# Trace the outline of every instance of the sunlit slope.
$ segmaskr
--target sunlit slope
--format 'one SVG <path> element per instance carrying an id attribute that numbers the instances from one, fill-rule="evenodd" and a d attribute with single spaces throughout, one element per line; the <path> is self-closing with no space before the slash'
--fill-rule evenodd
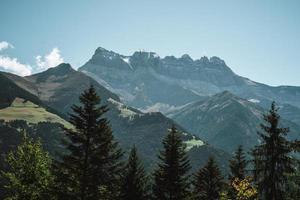
<path id="1" fill-rule="evenodd" d="M 3 109 L 0 109 L 0 119 L 7 121 L 18 120 L 24 120 L 28 122 L 29 123 L 50 122 L 55 123 L 59 123 L 69 128 L 71 127 L 71 124 L 70 124 L 59 116 L 49 112 L 44 108 L 37 105 L 29 101 L 17 97 L 12 103 L 11 106 Z"/>

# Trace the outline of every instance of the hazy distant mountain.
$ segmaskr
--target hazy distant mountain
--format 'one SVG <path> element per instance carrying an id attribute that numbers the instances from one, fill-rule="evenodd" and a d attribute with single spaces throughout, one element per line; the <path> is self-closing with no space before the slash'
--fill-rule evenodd
<path id="1" fill-rule="evenodd" d="M 255 103 L 238 97 L 229 92 L 225 91 L 217 94 L 204 100 L 192 103 L 167 114 L 169 116 L 192 133 L 197 135 L 215 146 L 230 152 L 234 151 L 240 143 L 248 149 L 259 143 L 259 138 L 256 132 L 260 130 L 259 124 L 262 122 L 263 116 L 267 111 Z M 294 123 L 286 120 L 287 119 L 282 119 L 282 124 L 291 128 L 290 138 L 299 138 L 299 134 L 300 127 Z"/>
<path id="2" fill-rule="evenodd" d="M 228 67 L 224 61 L 217 57 L 206 58 L 205 56 L 200 59 L 194 60 L 186 54 L 179 58 L 172 56 L 161 58 L 156 54 L 152 52 L 136 52 L 130 56 L 124 56 L 100 47 L 95 52 L 91 59 L 79 69 L 93 78 L 107 88 L 116 93 L 129 105 L 145 109 L 166 111 L 178 106 L 202 99 L 205 96 L 209 96 L 227 90 L 240 97 L 258 102 L 262 101 L 276 101 L 283 104 L 289 104 L 300 107 L 300 87 L 285 86 L 273 87 L 252 81 L 246 78 L 237 75 Z"/>
<path id="3" fill-rule="evenodd" d="M 168 129 L 174 124 L 179 130 L 184 131 L 183 138 L 187 145 L 187 150 L 192 155 L 191 159 L 194 167 L 202 166 L 206 161 L 207 157 L 211 155 L 216 157 L 220 164 L 226 169 L 228 154 L 209 145 L 197 137 L 185 131 L 182 127 L 178 125 L 172 120 L 159 113 L 144 113 L 121 103 L 117 95 L 111 92 L 105 88 L 88 76 L 81 72 L 76 71 L 68 64 L 60 64 L 58 67 L 47 69 L 47 71 L 23 78 L 18 76 L 6 73 L 4 75 L 21 90 L 28 92 L 36 98 L 37 97 L 45 104 L 59 111 L 66 117 L 68 112 L 71 112 L 70 105 L 77 104 L 79 95 L 92 84 L 102 99 L 104 104 L 108 104 L 110 110 L 107 114 L 112 126 L 116 138 L 126 152 L 134 143 L 136 145 L 148 166 L 150 169 L 155 162 L 159 150 L 161 146 L 161 141 L 166 134 Z"/>
<path id="4" fill-rule="evenodd" d="M 298 108 L 298 107 L 287 104 L 284 104 L 280 106 L 279 114 L 280 112 L 280 114 L 283 118 L 295 123 L 300 126 L 300 108 Z M 300 134 L 300 129 L 299 132 Z"/>

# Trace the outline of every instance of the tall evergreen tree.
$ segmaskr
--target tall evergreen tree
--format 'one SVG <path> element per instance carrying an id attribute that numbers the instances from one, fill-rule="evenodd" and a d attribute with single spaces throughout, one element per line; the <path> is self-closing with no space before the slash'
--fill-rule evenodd
<path id="1" fill-rule="evenodd" d="M 206 165 L 197 172 L 193 183 L 194 189 L 193 195 L 195 200 L 219 200 L 222 191 L 223 183 L 223 178 L 220 170 L 215 162 L 214 158 L 210 157 Z"/>
<path id="2" fill-rule="evenodd" d="M 147 190 L 147 180 L 148 182 L 144 168 L 138 156 L 136 147 L 134 146 L 131 150 L 125 170 L 124 176 L 122 181 L 121 194 L 121 200 L 147 200 L 149 197 L 149 193 Z"/>
<path id="3" fill-rule="evenodd" d="M 229 161 L 230 173 L 228 177 L 229 179 L 229 183 L 228 194 L 232 199 L 236 199 L 237 193 L 236 195 L 236 191 L 233 187 L 234 180 L 235 181 L 243 181 L 241 180 L 245 179 L 246 173 L 246 167 L 248 162 L 247 162 L 243 148 L 240 144 L 239 146 L 235 152 L 231 160 Z"/>
<path id="4" fill-rule="evenodd" d="M 115 143 L 108 120 L 102 116 L 108 111 L 107 106 L 99 106 L 100 102 L 100 97 L 97 95 L 93 85 L 89 89 L 83 92 L 79 99 L 82 106 L 73 105 L 72 109 L 74 113 L 70 117 L 70 123 L 75 127 L 72 129 L 66 129 L 65 131 L 68 141 L 64 142 L 69 153 L 69 154 L 62 156 L 61 161 L 58 161 L 58 167 L 59 171 L 58 178 L 60 183 L 59 188 L 64 188 L 60 193 L 62 199 L 73 199 L 88 200 L 101 199 L 102 189 L 105 188 L 106 192 L 105 194 L 111 194 L 115 197 L 118 193 L 120 184 L 120 175 L 122 164 L 120 160 L 122 153 L 116 141 Z"/>
<path id="5" fill-rule="evenodd" d="M 300 172 L 297 170 L 295 173 L 291 174 L 288 175 L 287 190 L 285 192 L 285 200 L 289 200 L 300 199 Z"/>
<path id="6" fill-rule="evenodd" d="M 237 178 L 241 180 L 245 178 L 246 172 L 247 162 L 245 154 L 242 146 L 240 145 L 234 154 L 233 158 L 229 161 L 230 171 L 229 179 Z"/>
<path id="7" fill-rule="evenodd" d="M 51 160 L 47 152 L 43 151 L 41 143 L 38 141 L 34 141 L 25 135 L 23 141 L 17 148 L 15 151 L 9 153 L 6 160 L 8 165 L 8 169 L 6 172 L 2 172 L 2 177 L 7 180 L 5 187 L 8 191 L 8 195 L 6 199 L 26 200 L 30 200 L 51 199 L 50 192 L 53 185 L 53 176 L 51 173 Z"/>
<path id="8" fill-rule="evenodd" d="M 261 138 L 262 142 L 256 146 L 252 152 L 254 159 L 254 176 L 258 185 L 259 193 L 263 199 L 272 200 L 279 200 L 284 199 L 284 192 L 286 191 L 287 179 L 287 175 L 294 172 L 293 161 L 290 155 L 289 155 L 293 149 L 292 146 L 294 142 L 289 141 L 285 138 L 289 130 L 288 128 L 283 128 L 279 127 L 280 117 L 277 109 L 274 102 L 273 102 L 270 109 L 268 114 L 264 116 L 264 120 L 266 124 L 261 124 L 262 132 L 257 132 Z"/>
<path id="9" fill-rule="evenodd" d="M 157 169 L 155 170 L 154 175 L 153 196 L 154 194 L 155 199 L 162 200 L 182 200 L 186 199 L 189 195 L 188 171 L 190 170 L 190 166 L 188 157 L 186 153 L 186 146 L 181 139 L 181 135 L 175 127 L 173 126 L 166 137 L 164 139 L 162 143 L 164 149 L 160 153 L 159 158 L 160 162 Z"/>

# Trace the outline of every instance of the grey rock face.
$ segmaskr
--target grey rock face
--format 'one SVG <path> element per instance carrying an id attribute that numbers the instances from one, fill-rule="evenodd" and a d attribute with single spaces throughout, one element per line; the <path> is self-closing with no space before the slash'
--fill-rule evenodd
<path id="1" fill-rule="evenodd" d="M 145 52 L 139 51 L 130 56 L 124 56 L 102 48 L 98 48 L 90 60 L 79 69 L 81 71 L 93 77 L 108 88 L 119 95 L 123 101 L 132 106 L 147 110 L 153 107 L 161 111 L 167 111 L 166 107 L 170 108 L 186 104 L 191 102 L 200 100 L 205 96 L 210 96 L 226 90 L 246 99 L 254 99 L 260 101 L 276 101 L 283 104 L 290 104 L 294 106 L 300 107 L 300 87 L 285 86 L 273 87 L 252 81 L 246 78 L 236 75 L 226 64 L 223 60 L 217 57 L 204 58 L 193 60 L 187 53 L 179 58 L 172 56 L 168 56 L 161 58 L 153 52 Z M 160 110 L 160 106 L 165 108 Z"/>

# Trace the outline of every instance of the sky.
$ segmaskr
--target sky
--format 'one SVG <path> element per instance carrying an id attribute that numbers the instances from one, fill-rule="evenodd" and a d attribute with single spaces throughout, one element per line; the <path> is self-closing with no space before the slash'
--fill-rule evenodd
<path id="1" fill-rule="evenodd" d="M 62 62 L 68 62 L 76 69 L 84 64 L 93 54 L 96 48 L 100 46 L 124 55 L 130 55 L 135 51 L 142 50 L 155 52 L 162 57 L 169 55 L 180 56 L 187 53 L 195 60 L 204 56 L 217 56 L 224 60 L 231 69 L 237 74 L 259 82 L 275 86 L 282 85 L 291 85 L 300 86 L 300 67 L 299 63 L 300 55 L 300 1 L 296 0 L 191 0 L 118 0 L 28 0 L 24 1 L 16 0 L 0 0 L 0 69 L 22 75 L 28 75 L 53 67 Z"/>

